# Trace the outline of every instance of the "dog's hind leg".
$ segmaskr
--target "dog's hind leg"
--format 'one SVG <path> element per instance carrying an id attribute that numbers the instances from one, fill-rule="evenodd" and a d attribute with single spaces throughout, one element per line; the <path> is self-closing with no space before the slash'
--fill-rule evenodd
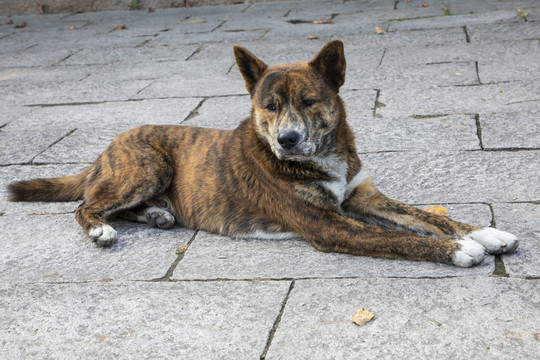
<path id="1" fill-rule="evenodd" d="M 141 205 L 133 209 L 125 210 L 118 213 L 118 216 L 127 220 L 139 222 L 148 224 L 149 226 L 156 227 L 163 229 L 168 229 L 173 227 L 175 223 L 175 212 L 167 196 L 163 194 L 155 198 L 148 200 Z"/>
<path id="2" fill-rule="evenodd" d="M 110 246 L 116 239 L 116 232 L 110 225 L 106 224 L 106 218 L 128 209 L 135 208 L 149 200 L 155 198 L 166 191 L 171 183 L 173 175 L 173 166 L 171 161 L 165 153 L 156 149 L 148 143 L 139 142 L 144 130 L 137 130 L 119 136 L 96 161 L 87 177 L 85 186 L 84 201 L 76 211 L 76 219 L 93 240 L 100 246 Z M 157 222 L 160 217 L 155 211 L 148 211 L 147 216 Z M 171 221 L 166 221 L 161 224 L 167 225 Z M 138 141 L 135 147 L 133 141 Z"/>

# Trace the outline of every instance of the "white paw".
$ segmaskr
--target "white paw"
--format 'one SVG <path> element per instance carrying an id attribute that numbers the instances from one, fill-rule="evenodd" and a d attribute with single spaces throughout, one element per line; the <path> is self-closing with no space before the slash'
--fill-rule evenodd
<path id="1" fill-rule="evenodd" d="M 89 231 L 89 235 L 98 246 L 107 247 L 111 246 L 117 238 L 117 232 L 110 226 L 106 224 L 102 224 L 101 226 L 94 228 Z"/>
<path id="2" fill-rule="evenodd" d="M 492 254 L 511 253 L 518 247 L 519 243 L 517 237 L 512 234 L 493 228 L 487 227 L 480 230 L 474 231 L 466 236 L 483 245 L 487 249 L 488 253 Z"/>
<path id="3" fill-rule="evenodd" d="M 156 207 L 152 207 L 145 209 L 145 213 L 146 221 L 150 226 L 157 227 L 164 229 L 168 229 L 173 227 L 175 222 L 174 216 L 167 211 L 163 209 Z"/>
<path id="4" fill-rule="evenodd" d="M 455 242 L 459 244 L 459 248 L 452 256 L 452 260 L 453 264 L 462 267 L 470 267 L 479 263 L 483 260 L 485 252 L 485 248 L 479 243 L 468 238 L 464 238 Z"/>

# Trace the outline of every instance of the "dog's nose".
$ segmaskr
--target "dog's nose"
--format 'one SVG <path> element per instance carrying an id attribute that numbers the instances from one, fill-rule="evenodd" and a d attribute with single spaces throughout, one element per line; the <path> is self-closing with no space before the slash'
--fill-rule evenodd
<path id="1" fill-rule="evenodd" d="M 286 149 L 290 149 L 294 148 L 297 144 L 299 140 L 300 136 L 299 135 L 296 131 L 290 131 L 283 134 L 278 137 L 278 142 L 282 148 Z"/>

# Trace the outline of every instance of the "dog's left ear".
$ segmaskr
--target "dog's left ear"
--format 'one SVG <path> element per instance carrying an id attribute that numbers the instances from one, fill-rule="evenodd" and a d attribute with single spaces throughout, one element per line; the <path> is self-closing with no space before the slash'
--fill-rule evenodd
<path id="1" fill-rule="evenodd" d="M 263 73 L 266 69 L 267 65 L 246 49 L 238 45 L 233 46 L 237 66 L 244 79 L 246 84 L 246 88 L 252 97 L 254 90 L 256 84 L 261 77 Z"/>
<path id="2" fill-rule="evenodd" d="M 317 56 L 308 64 L 326 78 L 332 87 L 338 92 L 340 87 L 344 84 L 345 80 L 346 63 L 343 44 L 340 40 L 334 40 L 334 41 L 327 43 L 320 51 Z"/>

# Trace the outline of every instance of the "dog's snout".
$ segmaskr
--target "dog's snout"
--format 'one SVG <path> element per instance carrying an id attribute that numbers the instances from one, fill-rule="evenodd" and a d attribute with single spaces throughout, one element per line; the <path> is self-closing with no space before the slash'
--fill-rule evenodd
<path id="1" fill-rule="evenodd" d="M 300 135 L 295 131 L 289 131 L 280 135 L 278 138 L 278 142 L 282 148 L 287 149 L 291 149 L 295 147 L 298 143 L 300 138 Z"/>

